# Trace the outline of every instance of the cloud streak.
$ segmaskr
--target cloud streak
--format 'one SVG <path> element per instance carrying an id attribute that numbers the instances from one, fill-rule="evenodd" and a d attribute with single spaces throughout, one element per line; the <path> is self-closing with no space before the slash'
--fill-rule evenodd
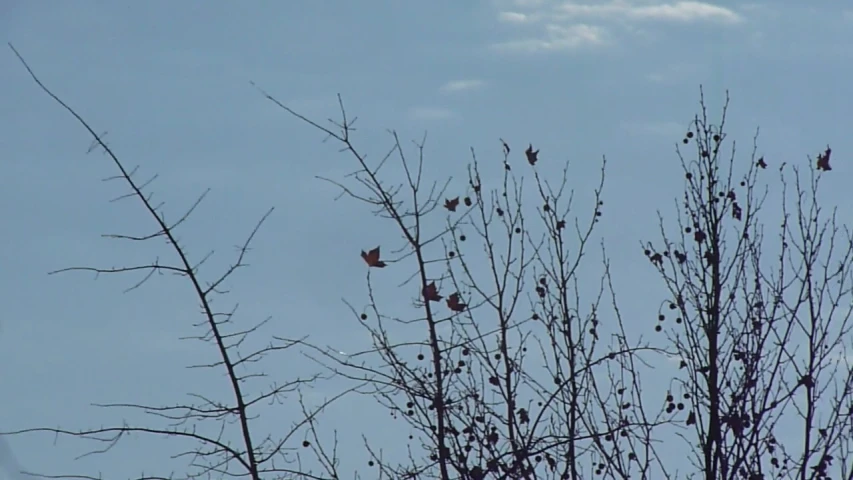
<path id="1" fill-rule="evenodd" d="M 567 20 L 582 18 L 594 18 L 620 20 L 652 21 L 686 23 L 704 22 L 728 24 L 734 24 L 742 22 L 743 18 L 733 10 L 708 3 L 693 1 L 682 1 L 671 3 L 662 3 L 646 5 L 638 5 L 622 0 L 615 0 L 605 4 L 580 4 L 572 2 L 568 2 L 558 5 L 553 16 Z"/>
<path id="2" fill-rule="evenodd" d="M 506 23 L 523 24 L 529 22 L 533 20 L 533 18 L 527 14 L 522 13 L 518 12 L 508 11 L 502 11 L 504 12 L 499 12 L 498 17 L 499 21 Z"/>
<path id="3" fill-rule="evenodd" d="M 443 93 L 454 93 L 482 88 L 486 84 L 483 81 L 474 79 L 470 79 L 466 80 L 459 80 L 447 82 L 439 89 Z"/>
<path id="4" fill-rule="evenodd" d="M 497 20 L 512 29 L 537 30 L 525 33 L 522 38 L 496 43 L 495 47 L 502 51 L 515 52 L 571 51 L 586 47 L 593 47 L 612 43 L 611 27 L 619 27 L 632 31 L 632 24 L 649 23 L 672 24 L 696 24 L 701 23 L 728 26 L 739 24 L 745 21 L 744 17 L 734 10 L 706 2 L 697 1 L 643 2 L 636 0 L 614 0 L 583 3 L 572 1 L 514 0 L 510 9 L 497 12 Z"/>
<path id="5" fill-rule="evenodd" d="M 731 9 L 707 2 L 695 1 L 685 1 L 646 3 L 641 4 L 635 0 L 612 0 L 608 2 L 592 3 L 580 3 L 572 1 L 556 2 L 545 2 L 535 5 L 520 5 L 516 1 L 516 6 L 527 8 L 528 12 L 514 11 L 501 11 L 498 15 L 499 21 L 507 23 L 522 24 L 538 22 L 563 22 L 581 19 L 652 21 L 687 23 L 706 22 L 710 23 L 735 24 L 744 21 L 743 16 Z"/>
<path id="6" fill-rule="evenodd" d="M 583 47 L 602 45 L 606 43 L 607 31 L 601 27 L 583 24 L 571 25 L 566 26 L 554 24 L 550 24 L 545 26 L 544 35 L 537 37 L 530 37 L 494 44 L 495 49 L 507 52 L 524 52 L 528 53 L 576 50 Z"/>

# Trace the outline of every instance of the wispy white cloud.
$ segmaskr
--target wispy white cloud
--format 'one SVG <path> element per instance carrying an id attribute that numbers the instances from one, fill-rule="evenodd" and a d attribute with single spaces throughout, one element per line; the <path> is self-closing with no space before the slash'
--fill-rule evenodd
<path id="1" fill-rule="evenodd" d="M 486 84 L 483 81 L 475 79 L 468 79 L 466 80 L 457 80 L 448 82 L 440 88 L 441 92 L 446 93 L 452 93 L 482 88 Z"/>
<path id="2" fill-rule="evenodd" d="M 409 114 L 410 118 L 418 120 L 438 120 L 451 118 L 455 116 L 454 112 L 448 109 L 440 107 L 415 107 L 409 110 Z"/>
<path id="3" fill-rule="evenodd" d="M 550 24 L 545 27 L 543 35 L 518 39 L 495 44 L 496 49 L 509 52 L 523 52 L 527 53 L 574 50 L 583 47 L 604 45 L 608 34 L 604 28 L 592 25 L 581 24 L 573 25 L 564 25 Z"/>
<path id="4" fill-rule="evenodd" d="M 546 51 L 565 51 L 608 43 L 612 36 L 608 34 L 611 27 L 620 27 L 627 32 L 635 35 L 643 32 L 638 26 L 653 23 L 687 24 L 704 23 L 727 26 L 742 23 L 746 18 L 735 10 L 707 2 L 697 1 L 606 0 L 598 1 L 589 0 L 585 3 L 573 1 L 521 0 L 508 0 L 511 6 L 498 12 L 498 21 L 511 27 L 526 30 L 536 28 L 536 32 L 526 32 L 522 38 L 501 42 L 495 45 L 502 50 L 531 52 Z"/>
<path id="5" fill-rule="evenodd" d="M 512 0 L 512 4 L 518 7 L 525 8 L 532 8 L 542 6 L 548 2 L 548 0 Z"/>
<path id="6" fill-rule="evenodd" d="M 681 1 L 669 3 L 641 4 L 624 0 L 614 0 L 608 3 L 586 4 L 581 4 L 573 2 L 565 2 L 555 7 L 554 16 L 559 17 L 563 16 L 567 19 L 579 18 L 624 19 L 644 21 L 657 21 L 686 23 L 699 22 L 712 22 L 728 24 L 740 23 L 744 18 L 733 10 L 706 2 L 690 1 Z"/>
<path id="7" fill-rule="evenodd" d="M 498 19 L 502 22 L 508 23 L 521 24 L 529 22 L 535 20 L 531 15 L 523 13 L 511 11 L 504 11 L 498 13 Z"/>

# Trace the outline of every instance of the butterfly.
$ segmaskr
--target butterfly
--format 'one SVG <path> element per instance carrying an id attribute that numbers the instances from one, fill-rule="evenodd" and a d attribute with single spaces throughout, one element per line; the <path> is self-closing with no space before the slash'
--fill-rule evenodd
<path id="1" fill-rule="evenodd" d="M 361 251 L 361 256 L 369 267 L 382 268 L 386 267 L 386 263 L 380 260 L 380 247 L 378 246 L 368 252 Z"/>

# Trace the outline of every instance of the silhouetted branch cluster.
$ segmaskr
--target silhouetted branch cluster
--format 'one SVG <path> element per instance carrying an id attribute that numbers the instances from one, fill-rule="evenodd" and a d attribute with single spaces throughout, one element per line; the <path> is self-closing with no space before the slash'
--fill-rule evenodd
<path id="1" fill-rule="evenodd" d="M 136 242 L 166 239 L 171 260 L 113 268 L 77 267 L 58 270 L 142 274 L 133 290 L 157 274 L 169 273 L 185 278 L 202 310 L 197 337 L 218 352 L 216 361 L 194 366 L 227 373 L 228 400 L 195 394 L 190 402 L 161 407 L 130 403 L 100 405 L 144 412 L 153 421 L 148 425 L 123 425 L 92 429 L 35 428 L 12 433 L 46 432 L 94 442 L 90 454 L 105 453 L 130 434 L 189 442 L 176 458 L 187 458 L 187 472 L 169 478 L 225 477 L 342 479 L 337 440 L 323 437 L 318 426 L 324 409 L 351 392 L 376 400 L 407 433 L 385 445 L 375 434 L 392 424 L 377 421 L 377 432 L 363 432 L 365 464 L 355 478 L 470 480 L 621 478 L 802 479 L 853 478 L 853 362 L 850 297 L 853 239 L 833 208 L 821 206 L 820 184 L 831 169 L 829 145 L 811 161 L 809 170 L 781 163 L 778 184 L 765 178 L 775 162 L 758 155 L 757 132 L 748 162 L 726 138 L 727 99 L 718 124 L 709 121 L 704 100 L 677 150 L 684 173 L 684 192 L 674 220 L 660 215 L 660 240 L 642 244 L 643 252 L 669 295 L 660 305 L 652 341 L 625 327 L 605 241 L 596 236 L 605 212 L 605 158 L 596 181 L 569 186 L 569 163 L 555 176 L 553 157 L 528 143 L 522 150 L 501 139 L 501 156 L 483 161 L 472 148 L 465 179 L 430 180 L 426 159 L 426 137 L 409 149 L 392 130 L 389 149 L 374 163 L 354 144 L 353 124 L 339 96 L 340 120 L 321 125 L 260 90 L 267 100 L 338 144 L 354 163 L 354 171 L 340 179 L 322 178 L 396 228 L 396 238 L 379 237 L 360 251 L 366 270 L 364 300 L 344 301 L 371 341 L 362 351 L 344 355 L 303 338 L 274 335 L 260 348 L 246 340 L 260 335 L 265 322 L 238 328 L 234 312 L 215 310 L 210 299 L 225 292 L 223 283 L 244 265 L 254 235 L 273 210 L 267 211 L 239 248 L 236 260 L 222 273 L 204 281 L 200 269 L 211 254 L 193 261 L 175 234 L 208 192 L 172 222 L 147 190 L 152 180 L 138 181 L 87 122 L 41 83 L 19 55 L 37 85 L 77 119 L 111 160 L 129 191 L 124 197 L 141 203 L 155 227 L 147 234 L 112 233 L 107 237 Z M 316 374 L 259 387 L 260 364 L 268 355 L 296 347 L 319 368 Z M 286 403 L 299 406 L 300 415 L 290 426 L 265 437 L 259 406 Z M 351 382 L 337 395 L 316 405 L 303 400 L 302 389 L 331 377 Z M 576 201 L 574 188 L 582 188 L 589 205 Z M 50 478 L 95 478 L 91 476 L 39 476 Z M 345 445 L 351 456 L 362 446 Z M 781 226 L 774 235 L 766 225 Z"/>
<path id="2" fill-rule="evenodd" d="M 210 344 L 217 352 L 218 361 L 190 367 L 225 371 L 231 400 L 213 398 L 193 393 L 194 402 L 165 406 L 153 406 L 134 403 L 112 404 L 101 406 L 141 411 L 162 422 L 162 427 L 124 425 L 104 428 L 73 430 L 58 428 L 36 428 L 8 433 L 15 434 L 46 432 L 88 440 L 99 445 L 87 455 L 107 452 L 130 433 L 183 440 L 195 445 L 175 456 L 187 458 L 189 470 L 182 476 L 168 477 L 189 479 L 211 476 L 247 476 L 256 480 L 271 474 L 283 478 L 337 478 L 337 460 L 319 446 L 313 448 L 323 470 L 318 476 L 302 468 L 299 454 L 292 452 L 301 441 L 300 435 L 316 435 L 315 418 L 328 404 L 344 395 L 346 391 L 318 405 L 308 405 L 299 400 L 304 416 L 290 431 L 280 432 L 274 437 L 262 438 L 253 432 L 259 421 L 255 412 L 260 405 L 281 403 L 287 394 L 299 392 L 302 387 L 318 381 L 320 374 L 259 387 L 256 381 L 266 375 L 254 367 L 270 354 L 289 349 L 299 342 L 273 341 L 262 347 L 241 348 L 250 336 L 257 333 L 267 320 L 246 328 L 235 327 L 234 310 L 222 311 L 214 309 L 212 299 L 215 295 L 227 293 L 221 287 L 244 263 L 252 240 L 273 209 L 266 212 L 239 248 L 236 260 L 222 273 L 207 281 L 202 280 L 200 269 L 213 252 L 198 261 L 191 260 L 185 248 L 178 240 L 176 232 L 204 198 L 206 191 L 177 221 L 168 221 L 161 207 L 146 190 L 156 176 L 146 181 L 136 180 L 137 169 L 128 170 L 101 137 L 78 113 L 50 91 L 38 78 L 14 48 L 10 46 L 37 85 L 75 118 L 89 133 L 112 161 L 119 174 L 109 179 L 124 182 L 130 192 L 114 200 L 133 199 L 141 204 L 155 225 L 155 231 L 144 235 L 108 234 L 108 238 L 141 242 L 163 239 L 170 248 L 174 263 L 162 263 L 159 259 L 148 264 L 106 268 L 76 267 L 51 272 L 88 271 L 98 274 L 141 273 L 143 277 L 128 290 L 137 289 L 156 274 L 171 273 L 187 279 L 201 308 L 202 320 L 195 325 L 201 334 L 190 338 Z M 139 478 L 163 478 L 147 476 Z"/>
<path id="3" fill-rule="evenodd" d="M 646 474 L 660 461 L 652 441 L 653 429 L 665 423 L 663 406 L 652 409 L 644 406 L 637 364 L 643 362 L 639 353 L 663 353 L 660 349 L 627 338 L 613 292 L 607 256 L 602 244 L 603 262 L 597 290 L 582 292 L 579 270 L 589 252 L 595 227 L 603 212 L 604 162 L 598 184 L 593 189 L 593 205 L 586 219 L 572 216 L 573 193 L 567 186 L 567 164 L 559 183 L 553 186 L 538 170 L 539 152 L 531 146 L 514 156 L 508 143 L 502 140 L 501 173 L 493 187 L 486 183 L 474 150 L 464 192 L 450 180 L 431 184 L 424 178 L 424 142 L 415 145 L 415 160 L 410 158 L 395 132 L 391 132 L 392 148 L 375 166 L 353 145 L 351 124 L 341 101 L 341 120 L 326 127 L 302 116 L 264 92 L 267 98 L 292 115 L 340 143 L 357 163 L 352 185 L 330 180 L 346 195 L 370 206 L 373 213 L 396 224 L 404 243 L 389 250 L 385 239 L 376 239 L 380 246 L 361 252 L 367 266 L 367 306 L 362 310 L 349 307 L 373 339 L 372 349 L 344 357 L 318 347 L 310 356 L 335 374 L 372 386 L 360 392 L 371 395 L 410 427 L 408 463 L 387 461 L 374 454 L 370 462 L 384 478 L 576 478 L 595 473 L 624 478 Z M 404 316 L 386 313 L 373 286 L 374 275 L 388 275 L 409 267 L 399 287 L 414 294 L 412 311 Z M 513 159 L 521 155 L 534 177 L 532 193 L 524 192 L 524 180 L 513 171 Z M 389 184 L 385 172 L 395 157 L 405 178 L 400 184 Z M 371 453 L 381 450 L 367 439 Z M 592 301 L 582 299 L 585 293 L 592 293 Z"/>
<path id="4" fill-rule="evenodd" d="M 780 212 L 767 212 L 765 204 L 770 189 L 759 187 L 759 181 L 771 164 L 753 148 L 750 163 L 736 161 L 734 141 L 726 153 L 725 107 L 719 125 L 710 124 L 702 101 L 702 114 L 696 118 L 682 143 L 695 146 L 696 160 L 687 162 L 679 151 L 686 178 L 685 196 L 677 221 L 680 232 L 676 235 L 667 234 L 662 221 L 663 247 L 646 246 L 645 253 L 672 294 L 656 328 L 665 334 L 677 351 L 682 374 L 676 378 L 671 395 L 681 397 L 684 412 L 677 412 L 689 428 L 682 436 L 689 445 L 695 445 L 693 463 L 706 479 L 836 478 L 835 471 L 850 479 L 853 376 L 851 350 L 850 293 L 853 240 L 848 229 L 837 224 L 835 208 L 829 211 L 820 206 L 819 185 L 828 166 L 829 148 L 821 154 L 815 167 L 804 175 L 799 167 L 780 164 Z M 765 237 L 764 218 L 782 225 L 776 240 Z M 789 183 L 793 174 L 793 193 Z"/>

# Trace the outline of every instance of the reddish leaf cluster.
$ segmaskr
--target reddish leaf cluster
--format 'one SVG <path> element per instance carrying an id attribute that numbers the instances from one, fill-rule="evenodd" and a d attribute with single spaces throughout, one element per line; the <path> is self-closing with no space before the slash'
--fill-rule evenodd
<path id="1" fill-rule="evenodd" d="M 462 312 L 467 308 L 467 304 L 461 302 L 461 298 L 458 292 L 452 294 L 447 297 L 446 302 L 448 308 L 456 312 Z M 430 302 L 428 301 L 439 302 L 443 297 L 438 292 L 435 282 L 430 282 L 423 290 L 423 296 L 425 301 Z"/>
<path id="2" fill-rule="evenodd" d="M 368 267 L 383 268 L 387 266 L 385 262 L 380 260 L 380 247 L 378 246 L 368 252 L 361 251 L 361 256 Z M 445 298 L 439 294 L 434 280 L 426 286 L 422 292 L 425 301 L 430 301 L 437 302 Z M 461 302 L 460 293 L 453 293 L 446 299 L 447 307 L 456 312 L 462 312 L 467 308 L 467 304 Z M 458 196 L 456 202 L 458 205 Z"/>

